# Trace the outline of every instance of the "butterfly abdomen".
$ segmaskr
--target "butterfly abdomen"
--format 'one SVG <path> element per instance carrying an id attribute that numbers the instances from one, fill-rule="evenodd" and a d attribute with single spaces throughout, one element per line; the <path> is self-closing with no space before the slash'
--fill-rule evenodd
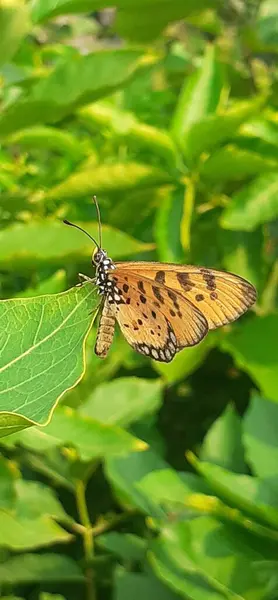
<path id="1" fill-rule="evenodd" d="M 95 347 L 95 352 L 100 358 L 105 358 L 109 350 L 112 343 L 115 329 L 115 317 L 110 307 L 105 300 L 103 307 L 98 329 Z"/>

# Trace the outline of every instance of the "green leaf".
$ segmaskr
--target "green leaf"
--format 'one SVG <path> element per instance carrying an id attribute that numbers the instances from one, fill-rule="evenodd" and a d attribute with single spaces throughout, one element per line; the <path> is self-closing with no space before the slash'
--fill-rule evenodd
<path id="1" fill-rule="evenodd" d="M 275 219 L 278 215 L 278 177 L 276 172 L 260 176 L 250 183 L 243 187 L 240 191 L 233 195 L 230 203 L 224 211 L 221 220 L 221 225 L 225 228 L 235 230 L 239 230 L 252 231 L 261 224 Z"/>
<path id="2" fill-rule="evenodd" d="M 1 585 L 29 585 L 34 583 L 47 582 L 83 582 L 84 578 L 78 565 L 69 557 L 54 553 L 50 554 L 24 554 L 19 556 L 15 556 L 9 559 L 5 562 L 0 563 L 0 581 Z"/>
<path id="3" fill-rule="evenodd" d="M 173 118 L 172 125 L 172 132 L 175 139 L 183 146 L 185 137 L 192 125 L 202 119 L 207 115 L 215 112 L 219 104 L 223 85 L 222 71 L 216 57 L 216 48 L 212 45 L 208 45 L 200 68 L 194 74 L 187 78 L 181 91 Z"/>
<path id="4" fill-rule="evenodd" d="M 200 453 L 200 457 L 202 461 L 207 461 L 238 473 L 245 473 L 247 469 L 244 458 L 244 451 L 242 443 L 242 436 L 241 421 L 232 404 L 228 405 L 224 412 L 212 425 L 205 437 L 203 441 Z"/>
<path id="5" fill-rule="evenodd" d="M 43 516 L 35 519 L 21 517 L 5 511 L 0 511 L 1 526 L 0 537 L 0 547 L 7 548 L 11 550 L 17 551 L 43 547 L 52 544 L 69 542 L 72 536 L 65 531 L 49 517 Z M 2 565 L 0 565 L 0 582 L 1 580 L 1 569 Z"/>
<path id="6" fill-rule="evenodd" d="M 141 492 L 139 485 L 140 481 L 147 473 L 166 468 L 167 464 L 158 456 L 154 454 L 151 450 L 141 453 L 134 453 L 122 458 L 113 458 L 106 460 L 105 471 L 108 479 L 113 485 L 118 496 L 122 504 L 133 507 L 139 508 L 140 511 L 155 518 L 163 518 L 165 515 L 165 511 L 149 498 L 147 494 Z"/>
<path id="7" fill-rule="evenodd" d="M 29 93 L 22 96 L 2 112 L 0 119 L 0 136 L 5 137 L 18 130 L 41 123 L 54 123 L 80 107 L 110 94 L 121 87 L 129 81 L 139 67 L 142 56 L 142 51 L 130 49 L 121 49 L 95 52 L 85 56 L 77 53 L 70 59 L 66 56 L 58 62 L 57 66 L 52 70 L 48 76 L 42 78 L 35 84 Z M 61 92 L 61 80 L 64 84 Z"/>
<path id="8" fill-rule="evenodd" d="M 154 502 L 168 508 L 171 510 L 176 507 L 177 504 L 186 504 L 189 497 L 193 494 L 207 493 L 208 489 L 203 481 L 197 475 L 190 473 L 184 473 L 180 474 L 169 468 L 157 470 L 146 475 L 136 486 L 149 498 Z"/>
<path id="9" fill-rule="evenodd" d="M 246 178 L 254 177 L 261 173 L 264 174 L 268 171 L 272 171 L 278 167 L 278 157 L 273 156 L 269 157 L 252 150 L 241 148 L 233 143 L 216 150 L 200 167 L 200 173 L 203 178 L 210 183 L 223 185 L 227 182 L 232 181 L 241 181 Z"/>
<path id="10" fill-rule="evenodd" d="M 195 346 L 187 348 L 177 354 L 171 363 L 161 363 L 156 361 L 152 361 L 153 367 L 163 378 L 166 382 L 170 384 L 185 378 L 189 376 L 193 372 L 202 364 L 207 354 L 214 344 L 216 339 L 211 334 L 207 337 L 199 344 Z"/>
<path id="11" fill-rule="evenodd" d="M 191 159 L 199 157 L 202 152 L 211 150 L 225 141 L 234 136 L 237 130 L 243 122 L 256 113 L 261 107 L 263 101 L 260 97 L 250 101 L 244 101 L 236 103 L 230 108 L 219 110 L 216 114 L 200 115 L 199 119 L 190 126 L 186 134 L 184 149 L 186 156 Z"/>
<path id="12" fill-rule="evenodd" d="M 208 463 L 198 461 L 194 459 L 194 465 L 199 473 L 204 477 L 206 481 L 215 492 L 233 507 L 236 507 L 267 525 L 277 530 L 278 528 L 278 514 L 276 492 L 275 495 L 268 483 L 247 475 L 239 475 L 232 473 L 221 467 Z"/>
<path id="13" fill-rule="evenodd" d="M 265 397 L 278 402 L 278 348 L 277 344 L 278 334 L 278 315 L 273 314 L 262 317 L 257 317 L 249 320 L 242 323 L 240 328 L 236 328 L 224 337 L 221 343 L 223 350 L 231 354 L 239 367 L 247 372 L 257 384 Z"/>
<path id="14" fill-rule="evenodd" d="M 100 130 L 107 131 L 108 128 L 111 131 L 121 140 L 126 140 L 127 143 L 134 143 L 137 147 L 147 148 L 151 150 L 155 155 L 160 156 L 168 162 L 169 166 L 175 167 L 177 160 L 177 149 L 171 137 L 167 131 L 160 129 L 139 121 L 132 112 L 123 111 L 107 102 L 96 102 L 79 110 L 77 114 L 79 120 L 93 133 Z"/>
<path id="15" fill-rule="evenodd" d="M 146 540 L 136 535 L 126 533 L 110 532 L 97 537 L 97 544 L 103 549 L 115 555 L 119 558 L 130 563 L 130 561 L 142 561 L 145 557 L 147 546 Z"/>
<path id="16" fill-rule="evenodd" d="M 162 385 L 160 381 L 152 381 L 134 377 L 120 378 L 110 382 L 99 385 L 90 397 L 80 408 L 79 413 L 83 415 L 88 416 L 100 422 L 116 424 L 125 427 L 147 415 L 154 413 L 160 408 L 162 400 Z"/>
<path id="17" fill-rule="evenodd" d="M 119 35 L 127 38 L 134 42 L 147 43 L 157 38 L 158 36 L 169 23 L 188 17 L 193 13 L 206 7 L 211 7 L 215 5 L 214 0 L 198 0 L 197 3 L 192 0 L 187 0 L 186 3 L 182 0 L 144 0 L 140 2 L 132 3 L 128 0 L 120 0 L 116 3 L 120 9 L 117 13 L 115 27 Z"/>
<path id="18" fill-rule="evenodd" d="M 152 565 L 157 575 L 164 581 L 184 596 L 193 600 L 225 600 L 264 600 L 264 586 L 260 582 L 255 565 L 255 560 L 261 559 L 261 555 L 252 548 L 252 544 L 234 528 L 220 523 L 209 517 L 201 517 L 190 521 L 166 526 L 157 540 L 152 543 L 152 549 L 149 556 Z"/>
<path id="19" fill-rule="evenodd" d="M 0 232 L 0 268 L 7 270 L 21 269 L 45 265 L 64 266 L 88 258 L 88 269 L 91 270 L 92 243 L 85 235 L 68 227 L 64 223 L 51 220 L 35 221 L 24 224 L 16 224 L 5 229 Z M 120 231 L 104 225 L 102 228 L 104 249 L 115 259 L 144 250 L 152 249 L 153 245 L 140 242 Z M 94 237 L 98 235 L 98 223 L 76 223 L 85 229 Z"/>
<path id="20" fill-rule="evenodd" d="M 179 600 L 180 597 L 170 590 L 152 575 L 147 575 L 139 573 L 133 573 L 126 571 L 122 568 L 118 567 L 115 573 L 115 600 L 130 600 L 131 597 L 135 600 L 155 600 Z"/>
<path id="21" fill-rule="evenodd" d="M 20 480 L 16 482 L 15 488 L 17 497 L 16 504 L 16 514 L 22 519 L 35 519 L 42 516 L 46 516 L 64 523 L 70 523 L 72 519 L 65 511 L 55 495 L 54 491 L 47 486 L 39 482 Z"/>
<path id="22" fill-rule="evenodd" d="M 42 429 L 36 429 L 29 432 L 23 432 L 17 433 L 12 436 L 13 441 L 27 448 L 42 452 L 63 446 L 67 446 L 74 447 L 78 453 L 71 456 L 75 461 L 79 456 L 82 461 L 87 461 L 98 458 L 130 452 L 136 452 L 147 449 L 147 445 L 143 442 L 115 425 L 108 424 L 99 422 L 87 416 L 81 416 L 78 412 L 71 408 L 67 407 L 58 407 L 53 415 L 50 423 Z"/>
<path id="23" fill-rule="evenodd" d="M 8 137 L 4 142 L 7 144 L 17 145 L 21 147 L 30 149 L 39 148 L 53 150 L 76 160 L 82 159 L 85 155 L 84 149 L 76 137 L 70 133 L 54 127 L 39 126 L 35 126 L 27 129 L 23 129 Z"/>
<path id="24" fill-rule="evenodd" d="M 30 27 L 29 14 L 29 8 L 25 0 L 2 0 L 0 8 L 0 29 L 1 33 L 0 44 L 0 65 L 9 62 L 17 50 L 23 38 L 28 32 Z"/>
<path id="25" fill-rule="evenodd" d="M 278 14 L 277 3 L 273 0 L 264 0 L 260 5 L 258 16 L 255 28 L 255 33 L 258 39 L 258 42 L 263 46 L 264 50 L 269 51 L 278 51 L 277 27 L 278 29 Z"/>
<path id="26" fill-rule="evenodd" d="M 180 226 L 180 238 L 182 246 L 185 252 L 189 252 L 190 248 L 191 240 L 191 226 L 194 210 L 196 190 L 195 189 L 195 182 L 191 179 L 186 180 L 186 185 L 184 194 L 183 213 Z"/>
<path id="27" fill-rule="evenodd" d="M 243 440 L 246 450 L 248 461 L 256 475 L 261 478 L 274 477 L 278 476 L 278 406 L 272 402 L 259 396 L 258 394 L 254 393 L 251 398 L 251 402 L 243 419 Z"/>
<path id="28" fill-rule="evenodd" d="M 66 600 L 65 597 L 59 594 L 52 594 L 45 592 L 41 592 L 39 596 L 39 600 Z"/>
<path id="29" fill-rule="evenodd" d="M 1 400 L 0 409 L 3 413 L 0 418 L 0 431 L 2 436 L 11 433 L 16 429 L 27 427 L 34 423 L 45 423 L 59 398 L 79 381 L 84 371 L 84 343 L 90 329 L 92 320 L 92 311 L 96 310 L 98 300 L 94 288 L 89 284 L 72 289 L 62 294 L 43 296 L 37 298 L 8 300 L 0 302 L 2 351 L 0 364 L 1 378 L 1 386 L 0 390 Z"/>
<path id="30" fill-rule="evenodd" d="M 8 509 L 12 509 L 14 506 L 16 498 L 15 484 L 16 470 L 12 463 L 7 460 L 4 457 L 0 456 L 0 508 Z"/>
<path id="31" fill-rule="evenodd" d="M 125 193 L 129 191 L 146 189 L 167 184 L 173 182 L 173 177 L 166 171 L 161 168 L 137 162 L 106 164 L 95 166 L 92 175 L 92 169 L 81 170 L 69 176 L 66 180 L 47 191 L 45 197 L 46 201 L 59 200 L 69 200 L 89 196 L 93 194 L 102 195 L 109 193 L 118 192 Z"/>
<path id="32" fill-rule="evenodd" d="M 254 284 L 260 296 L 260 294 L 264 286 L 265 265 L 263 258 L 264 237 L 261 228 L 253 232 L 241 232 L 243 231 L 234 232 L 223 230 L 219 230 L 219 239 L 223 253 L 223 265 L 228 271 L 238 274 Z"/>

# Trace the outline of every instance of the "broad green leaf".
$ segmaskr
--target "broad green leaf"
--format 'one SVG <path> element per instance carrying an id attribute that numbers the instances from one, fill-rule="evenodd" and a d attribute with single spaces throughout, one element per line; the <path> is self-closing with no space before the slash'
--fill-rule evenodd
<path id="1" fill-rule="evenodd" d="M 32 19 L 34 23 L 38 23 L 62 15 L 72 14 L 92 11 L 96 9 L 104 8 L 111 5 L 105 0 L 37 0 L 33 0 L 32 5 Z"/>
<path id="2" fill-rule="evenodd" d="M 147 494 L 142 493 L 138 485 L 140 481 L 147 473 L 166 468 L 167 465 L 160 457 L 150 450 L 142 453 L 134 453 L 122 458 L 113 458 L 106 460 L 105 471 L 108 479 L 112 484 L 118 497 L 124 506 L 139 508 L 140 511 L 155 518 L 163 518 L 165 515 L 165 511 L 149 498 Z"/>
<path id="3" fill-rule="evenodd" d="M 235 230 L 239 230 L 252 231 L 261 224 L 275 219 L 278 215 L 278 179 L 277 172 L 266 174 L 257 178 L 249 184 L 243 187 L 240 191 L 233 195 L 229 204 L 223 213 L 221 220 L 221 225 L 225 228 Z"/>
<path id="4" fill-rule="evenodd" d="M 191 0 L 187 0 L 186 4 L 181 0 L 145 0 L 130 3 L 130 0 L 117 0 L 114 4 L 119 9 L 115 25 L 117 32 L 121 35 L 137 42 L 148 42 L 157 37 L 169 22 L 188 17 L 198 11 L 215 5 L 215 1 L 211 0 L 198 0 L 198 2 Z M 32 3 L 32 17 L 34 22 L 38 22 L 55 17 L 59 15 L 70 14 L 74 14 L 84 12 L 90 12 L 104 8 L 111 7 L 111 1 L 105 0 L 43 0 L 34 0 Z"/>
<path id="5" fill-rule="evenodd" d="M 250 540 L 231 526 L 220 523 L 209 517 L 202 517 L 189 521 L 165 526 L 159 538 L 153 542 L 149 557 L 156 574 L 184 596 L 197 600 L 224 600 L 264 600 L 264 585 L 260 583 L 255 565 L 255 561 L 262 558 L 261 554 L 253 548 Z"/>
<path id="6" fill-rule="evenodd" d="M 182 504 L 186 503 L 190 496 L 193 494 L 207 493 L 208 489 L 203 481 L 197 475 L 190 473 L 184 473 L 180 474 L 169 468 L 155 471 L 148 474 L 136 485 L 144 494 L 155 502 L 165 507 L 170 505 Z"/>
<path id="7" fill-rule="evenodd" d="M 187 0 L 186 3 L 182 0 L 146 0 L 130 3 L 130 0 L 119 0 L 116 4 L 120 10 L 118 10 L 116 18 L 115 27 L 119 35 L 127 38 L 134 42 L 147 43 L 157 38 L 158 36 L 169 23 L 188 17 L 192 14 L 194 15 L 196 11 L 211 7 L 215 5 L 214 0 L 197 0 L 197 3 L 192 0 Z"/>
<path id="8" fill-rule="evenodd" d="M 67 556 L 51 553 L 53 554 L 24 554 L 10 558 L 6 561 L 0 564 L 0 581 L 1 585 L 29 585 L 34 583 L 47 582 L 78 582 L 82 583 L 84 580 L 81 570 L 77 563 Z"/>
<path id="9" fill-rule="evenodd" d="M 15 489 L 17 497 L 16 502 L 16 514 L 22 519 L 35 519 L 44 516 L 50 517 L 63 523 L 70 523 L 72 519 L 64 510 L 52 489 L 44 484 L 37 482 L 20 479 L 16 482 Z"/>
<path id="10" fill-rule="evenodd" d="M 210 334 L 199 344 L 192 347 L 186 348 L 177 354 L 171 363 L 161 363 L 156 361 L 152 361 L 154 369 L 161 375 L 166 382 L 170 384 L 185 378 L 197 369 L 201 365 L 210 349 L 211 349 L 215 342 L 214 334 Z"/>
<path id="11" fill-rule="evenodd" d="M 114 106 L 107 102 L 96 102 L 79 110 L 77 114 L 79 120 L 90 130 L 94 133 L 99 130 L 110 130 L 120 139 L 126 140 L 127 142 L 136 144 L 136 147 L 148 148 L 155 154 L 164 158 L 173 168 L 176 164 L 177 160 L 177 149 L 170 135 L 166 130 L 162 130 L 141 122 L 130 112 L 120 110 Z"/>
<path id="12" fill-rule="evenodd" d="M 43 547 L 52 544 L 70 542 L 72 536 L 65 531 L 53 520 L 49 517 L 43 516 L 36 518 L 25 518 L 9 512 L 0 510 L 1 527 L 0 536 L 0 547 L 7 548 L 14 551 L 19 551 Z M 2 565 L 0 565 L 0 582 L 1 580 L 1 571 Z"/>
<path id="13" fill-rule="evenodd" d="M 254 147 L 258 149 L 266 147 L 261 143 L 263 142 L 269 144 L 269 147 L 273 149 L 277 149 L 278 145 L 278 127 L 276 123 L 269 120 L 263 116 L 261 117 L 257 117 L 248 121 L 241 126 L 239 132 L 239 140 L 243 140 L 248 141 L 252 143 L 251 147 Z"/>
<path id="14" fill-rule="evenodd" d="M 278 39 L 277 35 L 278 21 L 278 11 L 277 4 L 275 0 L 264 0 L 260 5 L 257 21 L 255 27 L 255 33 L 257 37 L 259 43 L 266 51 L 270 51 L 277 52 L 278 48 Z"/>
<path id="15" fill-rule="evenodd" d="M 142 51 L 133 49 L 120 49 L 96 52 L 83 56 L 77 53 L 69 60 L 67 56 L 52 70 L 48 76 L 42 78 L 35 84 L 29 93 L 22 96 L 2 112 L 0 119 L 0 137 L 7 136 L 21 129 L 41 123 L 53 123 L 61 119 L 79 107 L 99 99 L 110 94 L 127 83 L 139 67 L 142 56 Z"/>
<path id="16" fill-rule="evenodd" d="M 278 165 L 278 156 L 268 157 L 248 149 L 241 148 L 235 144 L 231 143 L 213 152 L 201 166 L 200 171 L 202 178 L 214 184 L 224 184 L 230 181 L 241 181 L 246 178 L 250 178 L 256 176 L 261 173 L 264 174 L 268 171 L 272 171 L 276 169 Z"/>
<path id="17" fill-rule="evenodd" d="M 145 557 L 147 546 L 146 540 L 136 535 L 127 533 L 109 532 L 97 537 L 97 544 L 103 549 L 130 563 L 130 561 L 142 561 Z"/>
<path id="18" fill-rule="evenodd" d="M 194 464 L 199 474 L 203 476 L 212 489 L 231 506 L 237 508 L 276 530 L 278 529 L 278 513 L 276 493 L 275 494 L 270 486 L 265 482 L 248 475 L 241 475 L 235 474 L 217 465 L 194 460 Z"/>
<path id="19" fill-rule="evenodd" d="M 42 452 L 63 446 L 68 446 L 76 448 L 76 454 L 72 456 L 77 460 L 77 457 L 84 461 L 121 454 L 134 451 L 136 452 L 147 449 L 147 445 L 142 441 L 136 438 L 116 425 L 102 423 L 87 416 L 83 416 L 73 409 L 68 407 L 58 407 L 52 417 L 51 422 L 42 429 L 36 428 L 30 432 L 23 432 L 17 433 L 12 436 L 12 441 L 32 450 Z"/>
<path id="20" fill-rule="evenodd" d="M 252 396 L 251 402 L 243 419 L 243 441 L 246 449 L 247 459 L 253 470 L 256 475 L 261 478 L 276 477 L 278 473 L 278 406 L 272 402 L 259 396 L 255 392 Z"/>
<path id="21" fill-rule="evenodd" d="M 224 351 L 229 352 L 233 357 L 237 365 L 251 376 L 261 390 L 265 397 L 278 402 L 278 347 L 277 343 L 278 335 L 278 315 L 273 314 L 262 317 L 258 317 L 247 320 L 241 324 L 241 327 L 236 328 L 227 335 L 222 338 L 221 345 Z"/>
<path id="22" fill-rule="evenodd" d="M 9 61 L 13 57 L 25 35 L 29 32 L 30 27 L 29 14 L 29 8 L 25 0 L 2 0 L 0 7 L 0 29 L 1 33 L 0 44 L 0 64 L 3 64 Z"/>
<path id="23" fill-rule="evenodd" d="M 120 567 L 117 567 L 115 573 L 115 600 L 130 600 L 131 597 L 134 600 L 154 600 L 179 600 L 180 596 L 178 596 L 152 575 L 147 575 L 140 573 L 135 573 L 129 572 Z"/>
<path id="24" fill-rule="evenodd" d="M 184 148 L 185 153 L 188 158 L 193 159 L 199 157 L 202 152 L 211 150 L 225 141 L 234 136 L 240 125 L 260 109 L 263 102 L 261 98 L 255 98 L 255 100 L 249 101 L 244 101 L 236 103 L 230 108 L 219 110 L 216 114 L 212 114 L 201 116 L 196 122 L 191 125 L 186 134 Z"/>
<path id="25" fill-rule="evenodd" d="M 92 311 L 96 310 L 98 302 L 94 288 L 89 284 L 72 289 L 65 293 L 32 298 L 0 301 L 1 327 L 0 333 L 2 349 L 0 367 L 1 377 L 0 430 L 2 436 L 32 424 L 46 422 L 59 398 L 80 380 L 84 371 L 84 343 L 90 329 L 92 320 Z"/>
<path id="26" fill-rule="evenodd" d="M 223 254 L 223 265 L 226 270 L 240 275 L 254 284 L 260 297 L 264 285 L 265 275 L 265 266 L 263 258 L 264 236 L 260 228 L 253 232 L 238 231 L 238 232 L 223 230 L 219 230 L 219 240 Z"/>
<path id="27" fill-rule="evenodd" d="M 79 413 L 83 415 L 88 416 L 100 422 L 116 424 L 125 427 L 147 415 L 152 414 L 160 408 L 162 400 L 162 385 L 160 381 L 154 381 L 133 377 L 119 378 L 113 381 L 99 385 L 90 397 L 80 408 Z"/>
<path id="28" fill-rule="evenodd" d="M 45 197 L 46 201 L 55 200 L 70 200 L 95 194 L 100 195 L 116 192 L 126 192 L 135 190 L 146 189 L 153 187 L 160 186 L 173 182 L 173 176 L 161 168 L 137 162 L 106 164 L 95 166 L 94 169 L 81 170 L 70 175 L 66 180 L 47 191 Z"/>
<path id="29" fill-rule="evenodd" d="M 47 149 L 59 152 L 64 155 L 76 160 L 83 158 L 85 155 L 85 149 L 75 136 L 68 132 L 54 127 L 39 126 L 35 126 L 27 129 L 23 129 L 8 137 L 5 141 L 6 144 L 18 145 L 18 146 L 32 150 L 38 148 Z"/>
<path id="30" fill-rule="evenodd" d="M 92 243 L 86 236 L 61 222 L 50 220 L 44 221 L 35 221 L 24 224 L 16 224 L 5 229 L 0 232 L 0 268 L 7 270 L 34 268 L 41 265 L 65 266 L 88 258 L 88 275 L 91 270 L 91 258 L 94 247 Z M 120 231 L 104 225 L 102 229 L 103 235 L 103 244 L 109 255 L 115 259 L 144 250 L 152 249 L 153 245 L 140 242 Z M 98 237 L 98 223 L 76 223 L 85 229 L 94 237 Z"/>
<path id="31" fill-rule="evenodd" d="M 0 508 L 9 510 L 13 508 L 15 504 L 16 498 L 15 482 L 17 471 L 14 464 L 9 461 L 0 455 Z"/>
<path id="32" fill-rule="evenodd" d="M 183 146 L 185 137 L 191 126 L 202 119 L 207 115 L 215 112 L 219 104 L 223 85 L 223 81 L 221 67 L 216 58 L 216 48 L 212 45 L 208 45 L 200 68 L 194 74 L 187 78 L 181 91 L 173 118 L 172 125 L 172 132 L 175 139 Z"/>
<path id="33" fill-rule="evenodd" d="M 228 406 L 223 414 L 212 424 L 203 441 L 200 453 L 200 457 L 202 461 L 207 461 L 238 473 L 245 473 L 247 469 L 244 457 L 244 451 L 242 443 L 242 434 L 241 421 L 232 404 Z"/>

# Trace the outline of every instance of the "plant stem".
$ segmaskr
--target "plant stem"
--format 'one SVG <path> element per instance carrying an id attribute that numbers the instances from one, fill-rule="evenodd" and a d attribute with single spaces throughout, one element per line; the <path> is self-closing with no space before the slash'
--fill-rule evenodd
<path id="1" fill-rule="evenodd" d="M 85 483 L 81 480 L 76 481 L 76 502 L 80 521 L 84 529 L 82 533 L 84 552 L 86 562 L 91 563 L 94 556 L 94 543 L 93 532 L 87 507 L 86 498 L 86 488 Z M 96 592 L 94 578 L 93 568 L 89 565 L 86 569 L 87 591 L 87 600 L 96 600 Z"/>

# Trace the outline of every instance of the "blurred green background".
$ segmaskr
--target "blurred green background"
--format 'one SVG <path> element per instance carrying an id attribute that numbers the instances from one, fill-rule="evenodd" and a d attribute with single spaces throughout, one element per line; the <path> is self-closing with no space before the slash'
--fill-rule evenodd
<path id="1" fill-rule="evenodd" d="M 278 250 L 278 4 L 276 0 L 116 0 L 0 0 L 0 299 L 24 298 L 11 304 L 1 303 L 1 360 L 18 350 L 14 331 L 27 339 L 33 320 L 25 309 L 37 311 L 43 294 L 53 294 L 53 312 L 73 296 L 56 296 L 76 285 L 78 271 L 91 275 L 91 245 L 85 237 L 60 223 L 64 218 L 80 223 L 95 235 L 98 229 L 92 195 L 97 195 L 102 215 L 105 247 L 114 259 L 151 260 L 195 264 L 229 270 L 249 279 L 259 291 L 256 307 L 237 322 L 210 334 L 199 346 L 182 351 L 170 365 L 157 363 L 135 353 L 118 332 L 106 361 L 100 361 L 94 354 L 95 325 L 88 337 L 86 347 L 87 370 L 81 382 L 63 396 L 48 426 L 23 429 L 19 422 L 8 436 L 10 403 L 3 378 L 1 428 L 0 487 L 0 598 L 37 600 L 180 600 L 278 600 Z M 39 424 L 36 402 L 29 417 Z M 19 367 L 16 375 L 29 381 L 29 374 Z M 87 315 L 85 321 L 82 341 L 89 326 Z M 10 375 L 9 390 L 17 387 Z M 6 318 L 6 306 L 14 307 Z"/>

